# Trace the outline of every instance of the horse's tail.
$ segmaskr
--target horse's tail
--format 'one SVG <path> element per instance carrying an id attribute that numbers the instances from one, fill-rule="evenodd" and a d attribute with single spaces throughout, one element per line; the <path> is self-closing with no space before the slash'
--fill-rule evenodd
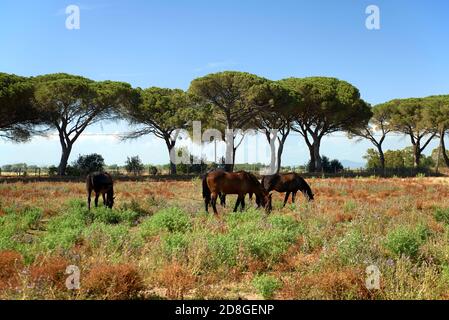
<path id="1" fill-rule="evenodd" d="M 209 202 L 211 199 L 211 192 L 207 184 L 207 174 L 205 174 L 202 178 L 202 194 L 204 199 Z"/>
<path id="2" fill-rule="evenodd" d="M 306 193 L 307 196 L 309 200 L 313 200 L 314 198 L 313 192 L 308 184 L 303 178 L 298 175 L 296 176 L 299 186 L 301 192 Z"/>

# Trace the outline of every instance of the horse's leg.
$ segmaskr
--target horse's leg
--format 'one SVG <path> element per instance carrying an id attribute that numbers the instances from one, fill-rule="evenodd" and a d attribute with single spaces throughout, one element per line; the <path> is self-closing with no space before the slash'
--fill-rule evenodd
<path id="1" fill-rule="evenodd" d="M 283 205 L 284 208 L 288 200 L 289 194 L 290 196 L 290 191 L 287 191 L 286 194 Z"/>
<path id="2" fill-rule="evenodd" d="M 233 212 L 237 212 L 238 207 L 241 201 L 240 194 L 237 198 L 237 199 Z"/>
<path id="3" fill-rule="evenodd" d="M 241 211 L 244 211 L 245 207 L 245 196 L 244 194 L 241 198 L 241 203 L 240 201 L 241 205 Z"/>
<path id="4" fill-rule="evenodd" d="M 92 190 L 88 190 L 88 200 L 87 198 L 88 202 L 88 210 L 90 210 L 91 206 L 91 194 Z"/>
<path id="5" fill-rule="evenodd" d="M 106 197 L 105 193 L 102 193 L 103 203 L 104 206 L 106 206 Z"/>
<path id="6" fill-rule="evenodd" d="M 217 210 L 216 205 L 218 194 L 216 193 L 212 193 L 211 196 L 211 203 L 214 213 L 214 214 L 218 214 Z"/>
<path id="7" fill-rule="evenodd" d="M 220 200 L 220 204 L 224 207 L 226 207 L 226 195 L 222 193 L 221 192 L 219 196 Z"/>
<path id="8" fill-rule="evenodd" d="M 95 192 L 95 201 L 94 199 L 95 203 L 95 207 L 99 207 L 98 206 L 99 193 L 97 192 Z"/>
<path id="9" fill-rule="evenodd" d="M 292 203 L 295 203 L 295 198 L 297 191 L 293 191 L 295 192 L 292 192 Z"/>
<path id="10" fill-rule="evenodd" d="M 209 200 L 206 196 L 204 200 L 205 204 L 205 210 L 208 214 L 208 207 L 210 200 L 210 198 Z"/>

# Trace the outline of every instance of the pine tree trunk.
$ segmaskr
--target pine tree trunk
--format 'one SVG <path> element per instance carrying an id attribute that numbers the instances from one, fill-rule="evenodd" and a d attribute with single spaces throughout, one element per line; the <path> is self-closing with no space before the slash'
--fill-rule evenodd
<path id="1" fill-rule="evenodd" d="M 315 162 L 315 169 L 317 172 L 321 172 L 322 170 L 322 163 L 319 151 L 320 149 L 320 139 L 319 141 L 318 139 L 314 141 L 313 146 L 313 150 Z"/>
<path id="2" fill-rule="evenodd" d="M 176 165 L 172 160 L 171 153 L 172 155 L 172 150 L 174 149 L 175 145 L 174 143 L 170 141 L 166 141 L 169 154 L 170 164 L 169 174 L 172 175 L 176 175 L 177 173 Z"/>
<path id="3" fill-rule="evenodd" d="M 440 135 L 440 143 L 442 151 L 443 158 L 445 162 L 445 164 L 449 169 L 449 157 L 448 155 L 445 147 L 444 136 L 445 131 L 443 130 Z"/>
<path id="4" fill-rule="evenodd" d="M 62 147 L 62 153 L 60 163 L 58 169 L 58 175 L 62 176 L 66 175 L 66 171 L 68 163 L 68 159 L 69 159 L 72 147 L 70 146 L 68 147 Z"/>
<path id="5" fill-rule="evenodd" d="M 421 144 L 417 143 L 413 146 L 414 156 L 414 166 L 415 168 L 419 168 L 420 164 L 421 154 L 420 145 Z"/>

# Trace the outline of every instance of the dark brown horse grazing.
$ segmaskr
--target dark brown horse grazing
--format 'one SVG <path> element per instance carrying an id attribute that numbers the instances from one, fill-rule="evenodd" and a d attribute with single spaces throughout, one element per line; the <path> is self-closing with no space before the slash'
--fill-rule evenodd
<path id="1" fill-rule="evenodd" d="M 240 204 L 243 211 L 245 205 L 244 197 L 248 193 L 254 193 L 260 200 L 261 205 L 265 208 L 267 212 L 271 211 L 271 194 L 265 190 L 255 176 L 250 173 L 244 171 L 236 172 L 227 172 L 223 170 L 216 170 L 211 172 L 210 172 L 203 177 L 203 197 L 205 201 L 205 208 L 208 212 L 208 204 L 211 203 L 215 214 L 217 214 L 216 203 L 217 199 L 220 194 L 226 195 L 227 194 L 237 194 L 238 196 L 234 211 L 236 212 Z"/>
<path id="2" fill-rule="evenodd" d="M 102 196 L 104 205 L 112 209 L 114 203 L 114 199 L 113 180 L 110 174 L 105 172 L 104 173 L 100 172 L 96 172 L 88 175 L 86 181 L 86 187 L 88 195 L 88 208 L 90 211 L 91 198 L 91 194 L 93 190 L 95 193 L 95 207 L 98 207 L 98 200 L 100 193 Z"/>
<path id="3" fill-rule="evenodd" d="M 265 189 L 269 192 L 273 190 L 280 192 L 286 192 L 286 194 L 283 205 L 285 206 L 288 200 L 290 193 L 292 193 L 292 203 L 294 203 L 296 194 L 299 191 L 301 191 L 309 201 L 314 199 L 314 195 L 310 187 L 303 178 L 296 173 L 282 173 L 278 174 L 263 176 L 262 180 L 262 184 Z"/>

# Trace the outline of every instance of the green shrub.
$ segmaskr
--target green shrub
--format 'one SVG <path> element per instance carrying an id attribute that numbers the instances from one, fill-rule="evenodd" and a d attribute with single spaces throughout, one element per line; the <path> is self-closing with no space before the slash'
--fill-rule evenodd
<path id="1" fill-rule="evenodd" d="M 436 220 L 436 221 L 444 223 L 449 225 L 449 208 L 444 208 L 446 209 L 440 208 L 436 208 L 434 211 L 433 215 Z"/>
<path id="2" fill-rule="evenodd" d="M 88 226 L 83 230 L 82 235 L 87 241 L 89 245 L 96 248 L 105 247 L 108 252 L 118 251 L 122 249 L 130 240 L 129 231 L 129 227 L 125 225 L 121 224 L 115 225 L 111 225 L 100 222 L 95 222 Z"/>
<path id="3" fill-rule="evenodd" d="M 417 225 L 419 226 L 413 228 L 401 226 L 392 231 L 388 234 L 384 243 L 385 247 L 394 255 L 398 257 L 404 255 L 411 258 L 417 258 L 421 246 L 427 238 L 429 236 L 429 232 L 426 226 L 422 225 Z"/>
<path id="4" fill-rule="evenodd" d="M 263 260 L 270 264 L 278 261 L 281 257 L 298 238 L 304 231 L 303 225 L 292 218 L 278 215 L 273 215 L 265 219 L 266 216 L 258 212 L 256 213 L 250 212 L 245 218 L 246 212 L 239 215 L 234 215 L 239 217 L 234 217 L 229 224 L 229 235 L 242 245 L 246 252 L 253 257 Z"/>
<path id="5" fill-rule="evenodd" d="M 239 245 L 238 239 L 231 235 L 227 234 L 220 234 L 216 235 L 211 235 L 208 240 L 209 249 L 211 254 L 211 263 L 215 266 L 226 265 L 232 267 L 236 265 L 237 261 L 237 257 Z"/>
<path id="6" fill-rule="evenodd" d="M 177 255 L 185 251 L 188 247 L 190 242 L 189 239 L 186 234 L 177 232 L 175 233 L 171 233 L 167 234 L 162 237 L 163 248 L 166 254 L 170 257 L 172 257 Z"/>
<path id="7" fill-rule="evenodd" d="M 146 237 L 154 235 L 161 231 L 173 233 L 184 233 L 192 229 L 192 225 L 188 215 L 180 209 L 176 208 L 170 208 L 159 211 L 152 216 L 147 219 L 141 224 L 140 228 L 141 236 Z"/>
<path id="8" fill-rule="evenodd" d="M 365 238 L 360 230 L 356 229 L 351 231 L 347 233 L 339 243 L 337 247 L 338 255 L 340 259 L 343 264 L 352 264 L 360 262 L 360 257 L 364 254 L 366 242 Z"/>
<path id="9" fill-rule="evenodd" d="M 265 275 L 259 275 L 253 278 L 253 284 L 256 289 L 261 296 L 265 299 L 271 299 L 273 298 L 276 291 L 281 288 L 282 284 L 281 283 L 276 277 L 263 274 Z"/>
<path id="10" fill-rule="evenodd" d="M 94 208 L 92 209 L 93 219 L 95 221 L 101 222 L 109 224 L 117 224 L 123 221 L 123 217 L 121 215 L 119 211 L 101 206 L 102 207 Z"/>
<path id="11" fill-rule="evenodd" d="M 77 201 L 69 201 L 69 207 L 64 214 L 51 218 L 48 222 L 46 227 L 47 231 L 41 240 L 41 245 L 45 248 L 52 250 L 60 248 L 64 249 L 68 249 L 74 245 L 80 238 L 82 232 L 85 227 L 92 219 L 92 213 L 88 211 L 84 203 Z"/>

